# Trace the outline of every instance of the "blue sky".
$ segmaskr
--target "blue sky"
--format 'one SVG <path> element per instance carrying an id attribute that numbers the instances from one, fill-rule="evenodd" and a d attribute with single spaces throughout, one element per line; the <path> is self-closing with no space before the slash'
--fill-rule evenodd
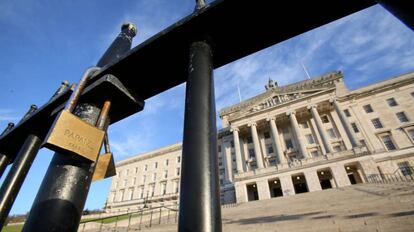
<path id="1" fill-rule="evenodd" d="M 179 1 L 153 0 L 149 1 L 63 1 L 3 0 L 0 4 L 0 80 L 0 128 L 5 128 L 9 121 L 17 122 L 32 104 L 42 105 L 50 98 L 62 80 L 77 82 L 85 69 L 95 64 L 118 33 L 123 21 L 133 21 L 138 27 L 138 34 L 133 43 L 133 47 L 192 12 L 194 5 L 193 0 Z M 301 66 L 301 62 L 305 65 L 311 76 L 316 76 L 336 70 L 344 71 L 346 85 L 351 89 L 356 88 L 414 70 L 414 33 L 395 18 L 378 5 L 311 31 L 271 47 L 215 70 L 215 85 L 217 111 L 224 107 L 238 102 L 237 84 L 239 85 L 242 98 L 246 99 L 262 92 L 269 76 L 281 85 L 305 79 L 306 75 Z M 182 139 L 185 85 L 180 85 L 148 100 L 144 111 L 117 123 L 109 129 L 110 142 L 117 161 L 133 155 L 178 142 Z M 18 196 L 10 214 L 24 213 L 29 210 L 51 159 L 53 153 L 43 148 L 39 153 Z M 103 207 L 111 183 L 109 179 L 92 185 L 85 208 L 93 209 Z"/>

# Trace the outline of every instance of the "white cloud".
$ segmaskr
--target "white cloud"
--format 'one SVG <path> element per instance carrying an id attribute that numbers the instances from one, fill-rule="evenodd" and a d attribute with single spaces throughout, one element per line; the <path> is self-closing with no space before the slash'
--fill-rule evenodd
<path id="1" fill-rule="evenodd" d="M 15 114 L 15 111 L 10 109 L 0 109 L 0 121 L 4 121 L 11 122 L 18 120 L 18 118 Z"/>

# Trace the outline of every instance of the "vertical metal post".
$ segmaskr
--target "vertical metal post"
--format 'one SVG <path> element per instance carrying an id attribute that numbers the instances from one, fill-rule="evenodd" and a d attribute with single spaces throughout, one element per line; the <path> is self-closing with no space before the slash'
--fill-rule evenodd
<path id="1" fill-rule="evenodd" d="M 149 226 L 151 229 L 152 224 L 153 212 L 152 208 L 151 211 L 150 220 L 149 224 L 150 222 Z"/>
<path id="2" fill-rule="evenodd" d="M 5 221 L 16 198 L 18 193 L 37 154 L 40 148 L 42 140 L 35 133 L 31 133 L 26 139 L 22 147 L 17 154 L 12 166 L 0 189 L 0 228 L 2 228 Z M 37 105 L 31 105 L 30 109 L 27 112 L 22 119 L 23 120 L 33 114 L 37 109 Z"/>
<path id="3" fill-rule="evenodd" d="M 414 30 L 414 9 L 413 5 L 411 1 L 403 0 L 376 0 L 377 2 L 392 14 L 400 20 L 407 26 L 412 30 Z"/>
<path id="4" fill-rule="evenodd" d="M 30 213 L 23 228 L 23 231 L 76 231 L 78 227 L 91 182 L 94 167 L 94 163 L 79 156 L 68 154 L 55 153 L 32 206 Z M 78 106 L 75 111 L 77 115 L 89 124 L 95 125 L 99 115 L 100 109 L 94 105 L 85 103 Z"/>
<path id="5" fill-rule="evenodd" d="M 10 161 L 10 158 L 4 154 L 0 153 L 0 179 Z M 14 125 L 15 124 L 10 122 L 3 132 L 2 132 L 0 136 L 4 135 L 6 133 L 11 130 L 14 126 Z"/>
<path id="6" fill-rule="evenodd" d="M 141 215 L 139 225 L 139 230 L 141 230 L 141 226 L 143 215 L 144 210 L 142 209 L 141 211 Z"/>
<path id="7" fill-rule="evenodd" d="M 190 50 L 189 66 L 188 68 L 189 74 L 186 85 L 186 93 L 183 146 L 182 153 L 182 167 L 180 199 L 180 213 L 179 218 L 178 231 L 221 231 L 221 215 L 218 174 L 216 118 L 214 91 L 213 68 L 213 57 L 210 45 L 204 41 L 191 43 Z"/>
<path id="8" fill-rule="evenodd" d="M 7 176 L 0 189 L 0 228 L 2 228 L 5 221 L 20 189 L 39 149 L 42 141 L 37 135 L 32 134 L 27 137 L 24 144 L 18 154 Z"/>
<path id="9" fill-rule="evenodd" d="M 115 232 L 117 228 L 118 218 L 119 220 L 119 215 L 117 215 L 116 218 L 114 230 Z"/>
<path id="10" fill-rule="evenodd" d="M 126 232 L 130 232 L 129 231 L 131 220 L 132 213 L 130 213 L 129 216 L 127 228 Z"/>
<path id="11" fill-rule="evenodd" d="M 159 226 L 161 223 L 162 209 L 160 206 L 159 219 Z"/>

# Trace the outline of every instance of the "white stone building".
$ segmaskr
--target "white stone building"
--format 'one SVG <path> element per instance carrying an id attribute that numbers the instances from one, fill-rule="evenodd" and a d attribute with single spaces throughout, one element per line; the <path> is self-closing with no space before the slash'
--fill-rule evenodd
<path id="1" fill-rule="evenodd" d="M 223 128 L 218 133 L 218 156 L 220 169 L 221 198 L 222 204 L 265 199 L 345 186 L 367 181 L 370 175 L 391 173 L 409 176 L 414 165 L 414 72 L 351 91 L 346 88 L 341 72 L 333 72 L 316 78 L 299 82 L 285 86 L 279 86 L 270 79 L 264 93 L 219 111 Z M 120 161 L 116 165 L 118 174 L 113 179 L 106 207 L 107 211 L 116 211 L 122 209 L 138 209 L 145 205 L 174 204 L 178 201 L 180 169 L 181 144 L 176 144 Z"/>

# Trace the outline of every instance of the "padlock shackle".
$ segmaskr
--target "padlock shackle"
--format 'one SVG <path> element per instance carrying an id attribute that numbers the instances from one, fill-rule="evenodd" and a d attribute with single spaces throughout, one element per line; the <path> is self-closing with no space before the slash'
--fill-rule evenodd
<path id="1" fill-rule="evenodd" d="M 104 145 L 105 153 L 111 153 L 111 151 L 109 143 L 108 133 L 106 132 L 104 136 Z"/>
<path id="2" fill-rule="evenodd" d="M 106 128 L 109 124 L 107 123 L 109 112 L 111 106 L 111 102 L 110 100 L 106 100 L 102 108 L 97 122 L 96 125 L 97 128 L 102 130 L 106 131 L 107 128 Z"/>
<path id="3" fill-rule="evenodd" d="M 76 103 L 77 103 L 82 92 L 85 87 L 88 80 L 91 75 L 95 72 L 100 70 L 100 68 L 98 67 L 89 67 L 84 73 L 79 83 L 72 94 L 65 107 L 65 110 L 71 112 L 75 109 Z"/>

